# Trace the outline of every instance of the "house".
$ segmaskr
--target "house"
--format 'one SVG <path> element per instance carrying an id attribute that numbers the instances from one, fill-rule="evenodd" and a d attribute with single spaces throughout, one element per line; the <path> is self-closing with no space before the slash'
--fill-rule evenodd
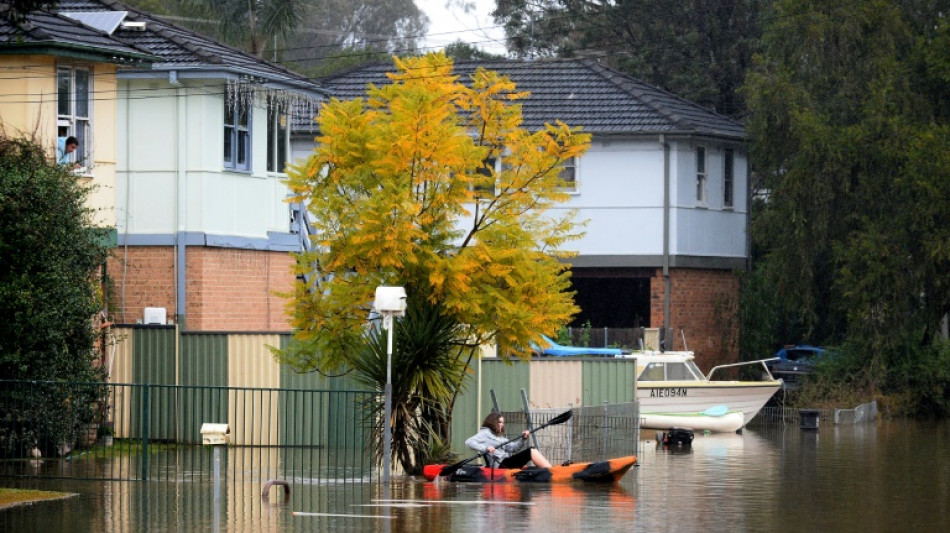
<path id="1" fill-rule="evenodd" d="M 289 251 L 300 249 L 299 237 L 291 230 L 292 207 L 284 201 L 288 193 L 281 181 L 289 154 L 289 112 L 314 113 L 327 94 L 317 83 L 293 72 L 111 0 L 60 0 L 56 9 L 30 15 L 30 20 L 55 20 L 44 28 L 52 35 L 89 35 L 115 48 L 112 62 L 95 63 L 96 57 L 79 56 L 46 58 L 41 66 L 51 73 L 44 87 L 32 78 L 12 93 L 55 100 L 54 75 L 69 65 L 84 76 L 96 126 L 91 141 L 96 162 L 91 179 L 105 190 L 111 202 L 109 220 L 117 228 L 117 247 L 108 267 L 116 323 L 159 322 L 176 323 L 186 331 L 283 332 L 290 330 L 283 299 L 274 293 L 291 289 L 293 278 Z M 48 111 L 19 110 L 30 120 L 52 121 L 52 102 Z M 38 61 L 29 57 L 17 60 L 35 69 Z M 115 175 L 109 182 L 99 174 L 107 169 Z M 16 104 L 1 108 L 5 116 Z"/>
<path id="2" fill-rule="evenodd" d="M 0 125 L 8 135 L 31 135 L 49 149 L 52 158 L 60 158 L 57 152 L 68 137 L 75 137 L 79 143 L 78 150 L 64 158 L 81 168 L 76 171 L 77 179 L 88 185 L 95 185 L 88 201 L 95 214 L 94 223 L 101 227 L 115 228 L 116 146 L 116 109 L 118 89 L 117 72 L 128 67 L 148 68 L 156 57 L 142 49 L 90 27 L 60 13 L 45 11 L 32 12 L 22 20 L 15 20 L 6 5 L 0 7 L 0 66 L 5 74 L 0 78 Z"/>
<path id="3" fill-rule="evenodd" d="M 506 75 L 531 96 L 522 102 L 525 128 L 539 130 L 544 123 L 559 120 L 593 134 L 590 150 L 569 166 L 571 199 L 562 208 L 578 210 L 578 220 L 590 220 L 584 238 L 570 244 L 579 254 L 570 259 L 573 282 L 581 312 L 574 323 L 613 328 L 650 327 L 668 331 L 672 348 L 695 350 L 700 361 L 713 362 L 735 360 L 737 349 L 737 328 L 734 313 L 739 287 L 737 272 L 748 266 L 748 171 L 746 137 L 741 124 L 640 81 L 611 70 L 590 59 L 467 61 L 454 64 L 463 83 L 478 66 Z M 395 68 L 390 64 L 371 64 L 319 80 L 341 100 L 363 96 L 368 83 L 380 86 L 389 82 L 384 73 Z M 294 155 L 311 151 L 313 134 L 302 124 L 294 139 Z"/>

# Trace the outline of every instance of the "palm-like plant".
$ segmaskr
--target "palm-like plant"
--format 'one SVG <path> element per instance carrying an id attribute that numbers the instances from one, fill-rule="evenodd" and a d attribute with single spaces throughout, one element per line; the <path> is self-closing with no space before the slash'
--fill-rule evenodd
<path id="1" fill-rule="evenodd" d="M 198 16 L 217 21 L 216 35 L 226 42 L 240 47 L 258 57 L 262 57 L 266 45 L 265 38 L 284 38 L 296 29 L 301 20 L 302 0 L 179 0 L 183 8 L 188 12 Z"/>
<path id="2" fill-rule="evenodd" d="M 396 320 L 392 360 L 392 449 L 394 458 L 408 474 L 418 474 L 426 462 L 443 458 L 449 437 L 452 405 L 462 386 L 474 348 L 467 345 L 457 322 L 447 315 L 442 307 L 420 298 L 414 298 L 409 300 L 406 317 Z M 380 328 L 374 328 L 366 334 L 364 344 L 356 348 L 350 361 L 356 381 L 382 391 L 386 382 L 387 352 L 387 333 Z M 384 407 L 381 401 L 377 401 L 370 407 L 377 462 L 382 460 L 383 411 Z"/>

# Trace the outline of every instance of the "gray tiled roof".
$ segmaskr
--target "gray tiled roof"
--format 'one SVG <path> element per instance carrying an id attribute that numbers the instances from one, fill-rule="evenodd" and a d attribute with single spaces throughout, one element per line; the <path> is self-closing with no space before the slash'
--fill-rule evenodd
<path id="1" fill-rule="evenodd" d="M 54 49 L 65 55 L 69 53 L 76 54 L 81 53 L 100 56 L 104 59 L 152 59 L 148 53 L 130 44 L 56 13 L 44 11 L 34 11 L 26 16 L 24 21 L 17 24 L 12 23 L 6 13 L 0 13 L 0 51 L 15 51 L 19 53 L 32 53 L 44 49 L 51 53 Z"/>
<path id="2" fill-rule="evenodd" d="M 554 59 L 532 61 L 510 60 L 455 62 L 455 71 L 466 84 L 470 75 L 480 66 L 507 76 L 516 84 L 517 89 L 532 93 L 523 103 L 524 126 L 531 130 L 539 129 L 544 123 L 560 120 L 572 126 L 581 126 L 589 133 L 613 135 L 670 134 L 704 135 L 740 139 L 745 139 L 744 129 L 740 123 L 638 80 L 609 69 L 591 60 Z M 383 85 L 390 82 L 384 73 L 394 70 L 392 63 L 376 63 L 320 79 L 336 98 L 351 99 L 364 95 L 367 84 Z"/>
<path id="3" fill-rule="evenodd" d="M 160 19 L 155 16 L 139 11 L 114 0 L 58 0 L 58 15 L 50 13 L 45 15 L 68 21 L 70 26 L 84 27 L 67 18 L 63 14 L 88 13 L 111 11 L 127 11 L 125 21 L 145 22 L 145 30 L 128 29 L 119 25 L 110 36 L 98 31 L 100 36 L 111 39 L 133 49 L 156 57 L 149 70 L 170 70 L 216 72 L 242 76 L 252 76 L 268 82 L 291 86 L 308 91 L 324 92 L 317 82 L 289 70 Z M 49 31 L 57 32 L 64 28 L 54 27 Z"/>

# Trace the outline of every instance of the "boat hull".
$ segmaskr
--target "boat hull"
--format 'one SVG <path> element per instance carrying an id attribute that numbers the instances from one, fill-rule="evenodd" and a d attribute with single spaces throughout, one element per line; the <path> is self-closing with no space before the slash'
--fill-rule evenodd
<path id="1" fill-rule="evenodd" d="M 637 386 L 637 398 L 639 402 L 641 417 L 654 414 L 700 414 L 713 406 L 724 405 L 731 411 L 739 411 L 744 415 L 743 425 L 748 424 L 781 386 L 781 381 L 750 382 L 734 381 L 638 381 Z"/>
<path id="2" fill-rule="evenodd" d="M 460 468 L 446 479 L 453 482 L 512 482 L 535 483 L 565 483 L 569 482 L 592 483 L 613 483 L 620 480 L 636 462 L 636 456 L 627 456 L 604 461 L 553 466 L 549 468 L 502 469 L 467 465 Z M 444 465 L 426 465 L 423 470 L 423 475 L 429 482 L 439 477 Z"/>
<path id="3" fill-rule="evenodd" d="M 740 411 L 733 411 L 720 416 L 707 415 L 702 413 L 647 413 L 641 414 L 641 427 L 645 429 L 657 429 L 684 428 L 696 431 L 727 432 L 734 432 L 742 428 L 745 424 L 745 415 Z"/>

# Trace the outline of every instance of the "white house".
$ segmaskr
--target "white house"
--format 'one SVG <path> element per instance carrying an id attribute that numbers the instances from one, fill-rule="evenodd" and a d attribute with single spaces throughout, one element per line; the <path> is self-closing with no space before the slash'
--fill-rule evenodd
<path id="1" fill-rule="evenodd" d="M 728 360 L 736 357 L 735 306 L 739 292 L 736 271 L 746 268 L 749 252 L 747 231 L 749 197 L 746 138 L 742 124 L 589 60 L 555 60 L 517 61 L 458 61 L 454 67 L 464 83 L 478 66 L 506 75 L 531 95 L 523 102 L 524 126 L 533 130 L 557 119 L 594 135 L 590 150 L 575 163 L 571 200 L 562 208 L 579 210 L 578 220 L 590 220 L 584 238 L 570 245 L 580 253 L 571 259 L 572 277 L 581 311 L 573 325 L 589 322 L 595 327 L 652 327 L 673 329 L 674 348 L 683 348 L 683 340 L 706 361 Z M 372 64 L 319 80 L 336 97 L 347 99 L 364 95 L 367 83 L 382 85 L 389 82 L 384 73 L 394 69 L 391 64 Z M 313 149 L 313 132 L 303 123 L 295 129 L 293 155 L 304 155 Z"/>
<path id="2" fill-rule="evenodd" d="M 284 302 L 274 291 L 288 291 L 293 281 L 289 251 L 299 249 L 298 236 L 291 232 L 291 207 L 284 201 L 288 192 L 280 180 L 289 157 L 289 110 L 294 109 L 314 113 L 326 94 L 318 84 L 300 75 L 111 0 L 59 0 L 59 13 L 154 58 L 150 64 L 119 69 L 115 94 L 116 150 L 115 219 L 119 243 L 108 270 L 114 285 L 117 321 L 131 323 L 142 320 L 145 307 L 166 308 L 168 319 L 179 321 L 187 330 L 289 331 Z"/>

